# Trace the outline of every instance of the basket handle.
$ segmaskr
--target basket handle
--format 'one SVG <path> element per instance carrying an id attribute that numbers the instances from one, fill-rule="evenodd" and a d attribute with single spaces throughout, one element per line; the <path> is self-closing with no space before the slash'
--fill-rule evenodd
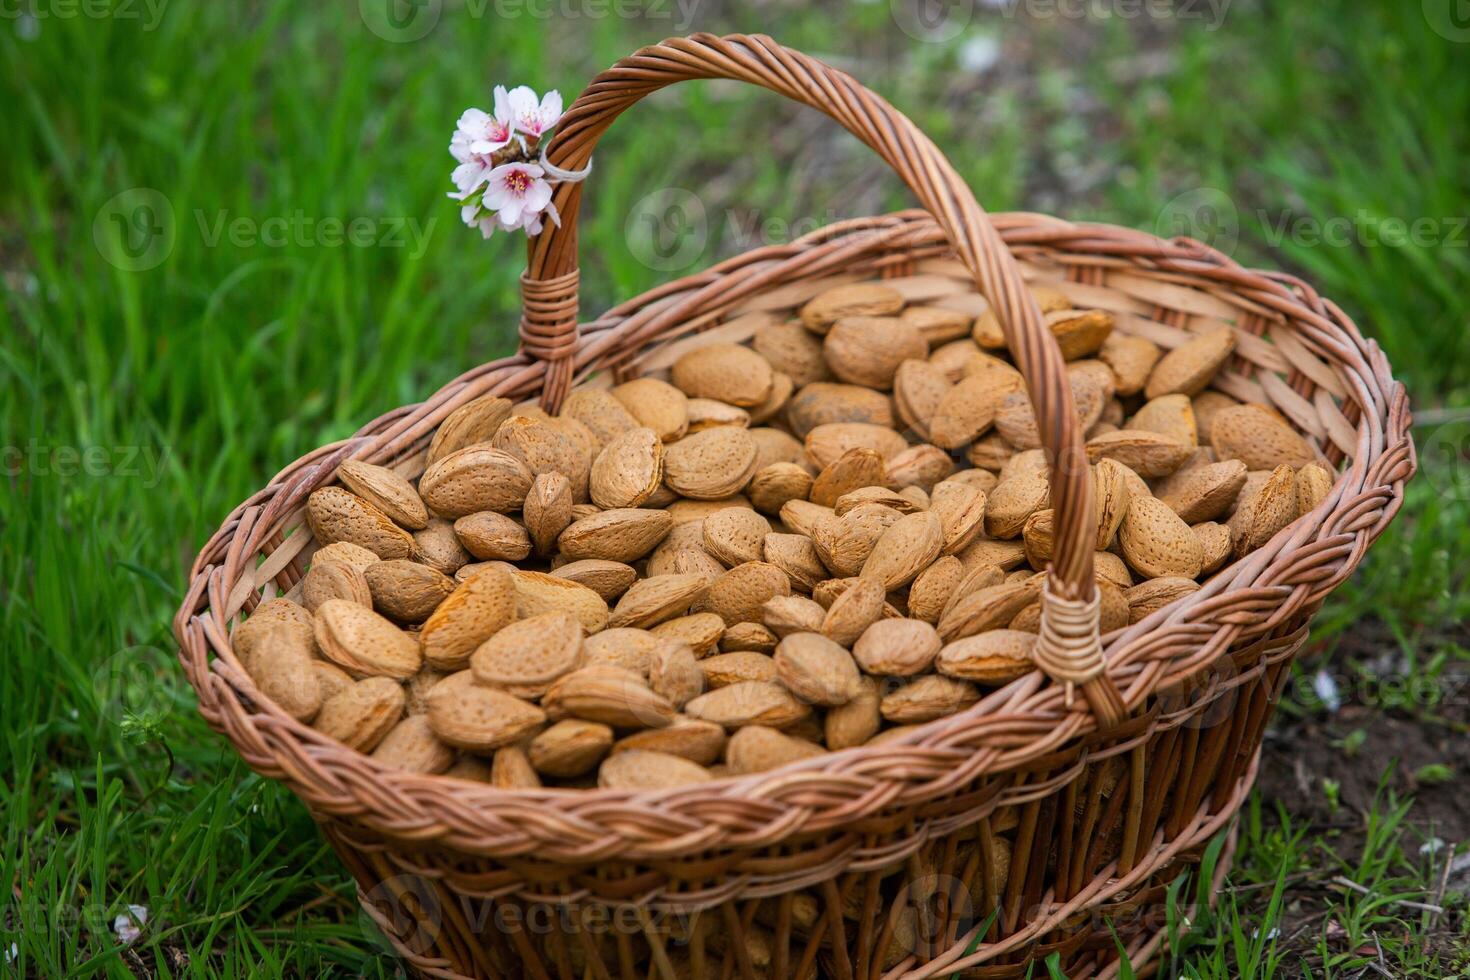
<path id="1" fill-rule="evenodd" d="M 1054 555 L 1043 592 L 1038 664 L 1056 682 L 1081 686 L 1101 728 L 1111 728 L 1127 716 L 1121 695 L 1107 674 L 1100 644 L 1098 594 L 1093 579 L 1095 524 L 1090 476 L 1063 358 L 1014 259 L 968 187 L 932 142 L 906 117 L 848 75 L 761 35 L 716 36 L 702 33 L 645 47 L 597 76 L 568 108 L 547 148 L 546 159 L 556 168 L 581 171 L 589 162 L 597 142 L 618 115 L 645 96 L 672 83 L 692 79 L 735 79 L 763 87 L 830 115 L 882 157 L 931 214 L 993 308 L 1033 400 L 1042 442 L 1052 460 L 1051 497 L 1055 518 Z M 529 240 L 527 271 L 522 275 L 522 350 L 547 363 L 542 402 L 554 412 L 569 389 L 579 340 L 577 326 L 579 281 L 576 228 L 583 183 L 567 181 L 556 186 L 554 201 L 563 221 Z"/>

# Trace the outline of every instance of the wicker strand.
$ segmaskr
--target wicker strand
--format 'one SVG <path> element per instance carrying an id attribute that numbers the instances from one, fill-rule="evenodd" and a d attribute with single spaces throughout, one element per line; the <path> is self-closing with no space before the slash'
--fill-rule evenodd
<path id="1" fill-rule="evenodd" d="M 645 47 L 597 76 L 569 107 L 543 155 L 560 169 L 578 170 L 589 165 L 594 147 L 618 115 L 650 93 L 668 85 L 691 79 L 734 79 L 762 87 L 826 113 L 859 138 L 895 171 L 934 219 L 996 315 L 1032 399 L 1042 445 L 1054 461 L 1083 457 L 1082 438 L 1060 348 L 1046 327 L 1017 262 L 969 188 L 934 143 L 898 110 L 844 73 L 760 35 L 695 35 Z M 1092 591 L 1095 518 L 1087 467 L 1054 465 L 1050 479 L 1055 526 L 1052 565 L 1058 595 L 1075 600 Z M 582 185 L 571 182 L 557 187 L 552 200 L 564 222 L 530 240 L 525 284 L 540 280 L 559 282 L 578 267 L 576 233 Z M 1112 709 L 1123 702 L 1114 682 L 1105 674 L 1089 681 L 1088 703 L 1107 705 L 1099 722 L 1122 720 Z M 548 358 L 544 407 L 559 406 L 572 377 L 572 364 Z M 541 298 L 538 289 L 526 292 L 527 307 Z M 540 349 L 528 343 L 524 350 L 538 358 Z M 1097 644 L 1098 621 L 1094 618 L 1091 629 Z"/>
<path id="2" fill-rule="evenodd" d="M 1095 587 L 1088 599 L 1071 599 L 1058 595 L 1052 588 L 1052 576 L 1048 575 L 1043 586 L 1041 601 L 1044 612 L 1036 652 L 1036 662 L 1048 676 L 1064 685 L 1066 706 L 1072 707 L 1075 686 L 1085 685 L 1104 673 L 1105 666 L 1098 628 L 1100 614 L 1100 594 Z"/>
<path id="3" fill-rule="evenodd" d="M 524 272 L 521 278 L 523 308 L 519 331 L 523 352 L 546 363 L 546 376 L 541 402 L 546 411 L 555 414 L 569 389 L 573 372 L 574 357 L 579 345 L 578 319 L 579 303 L 578 296 L 579 270 L 573 269 L 566 274 L 550 279 L 537 279 Z"/>

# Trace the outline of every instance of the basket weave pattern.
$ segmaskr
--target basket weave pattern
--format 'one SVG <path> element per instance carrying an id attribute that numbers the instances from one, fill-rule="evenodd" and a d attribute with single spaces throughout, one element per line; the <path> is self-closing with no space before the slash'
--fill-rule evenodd
<path id="1" fill-rule="evenodd" d="M 422 975 L 445 977 L 836 977 L 1025 976 L 1028 962 L 1057 951 L 1069 976 L 1114 975 L 1120 942 L 1136 968 L 1159 950 L 1163 891 L 1231 821 L 1251 783 L 1263 731 L 1312 616 L 1396 513 L 1414 464 L 1407 401 L 1381 352 L 1330 302 L 1294 277 L 1250 270 L 1195 242 L 1029 214 L 969 215 L 967 205 L 932 191 L 942 158 L 894 126 L 890 108 L 841 75 L 757 38 L 699 38 L 648 48 L 595 81 L 568 114 L 552 160 L 566 169 L 582 166 L 614 109 L 678 77 L 742 77 L 814 101 L 881 151 L 930 209 L 839 223 L 793 242 L 759 248 L 620 304 L 590 323 L 576 323 L 575 220 L 581 184 L 558 189 L 567 231 L 534 239 L 526 279 L 523 353 L 470 370 L 419 405 L 403 407 L 291 464 L 231 514 L 198 556 L 174 629 L 204 716 L 258 773 L 283 781 L 308 805 L 359 884 L 365 908 Z M 983 310 L 977 280 L 996 301 L 1036 402 L 1047 445 L 1060 456 L 1077 438 L 1061 366 L 1021 279 L 1056 286 L 1080 307 L 1111 310 L 1118 328 L 1172 348 L 1202 329 L 1231 324 L 1238 350 L 1214 385 L 1234 397 L 1275 405 L 1340 471 L 1325 502 L 1188 597 L 1101 641 L 1106 667 L 1075 700 L 1038 670 L 967 709 L 881 746 L 839 752 L 770 772 L 658 793 L 508 790 L 385 769 L 294 720 L 262 698 L 229 646 L 230 626 L 264 598 L 296 589 L 313 551 L 303 503 L 349 457 L 384 464 L 416 479 L 433 429 L 454 409 L 484 394 L 558 401 L 573 380 L 600 373 L 621 379 L 664 369 L 692 343 L 742 340 L 834 284 L 880 278 L 913 301 Z M 1059 525 L 1056 583 L 1090 583 L 1091 546 L 1063 550 L 1063 537 L 1091 540 L 1086 481 L 1053 491 L 1077 517 L 1072 532 Z M 616 926 L 587 927 L 589 910 L 628 913 Z M 800 917 L 795 892 L 818 899 L 815 922 Z M 1009 841 L 1009 872 L 997 878 L 999 834 Z"/>

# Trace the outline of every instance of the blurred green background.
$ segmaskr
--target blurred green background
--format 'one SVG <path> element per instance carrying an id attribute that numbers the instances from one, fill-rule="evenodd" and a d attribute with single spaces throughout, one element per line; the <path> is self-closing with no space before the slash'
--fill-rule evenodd
<path id="1" fill-rule="evenodd" d="M 11 0 L 0 9 L 0 399 L 5 487 L 0 496 L 0 881 L 0 973 L 33 976 L 389 976 L 399 969 L 357 911 L 352 888 L 301 806 L 278 787 L 253 776 L 197 717 L 167 629 L 193 555 L 231 508 L 292 459 L 514 347 L 522 240 L 470 233 L 447 198 L 450 130 L 463 107 L 488 104 L 494 83 L 557 87 L 569 100 L 592 74 L 642 44 L 687 31 L 760 31 L 847 69 L 913 117 L 947 153 L 991 210 L 1030 209 L 1203 238 L 1245 262 L 1295 270 L 1340 304 L 1382 345 L 1413 395 L 1423 468 L 1399 520 L 1325 612 L 1269 741 L 1263 779 L 1243 822 L 1242 853 L 1218 911 L 1181 942 L 1168 976 L 1452 976 L 1466 967 L 1463 782 L 1470 706 L 1465 576 L 1470 557 L 1470 350 L 1470 7 L 1462 0 L 987 0 L 834 2 L 675 0 L 253 0 Z M 666 90 L 629 113 L 599 147 L 581 229 L 586 313 L 726 256 L 836 220 L 910 205 L 896 179 L 832 122 L 748 88 L 710 83 Z M 112 925 L 130 903 L 149 910 L 141 937 L 124 946 Z M 671 257 L 635 232 L 651 221 L 675 238 Z"/>

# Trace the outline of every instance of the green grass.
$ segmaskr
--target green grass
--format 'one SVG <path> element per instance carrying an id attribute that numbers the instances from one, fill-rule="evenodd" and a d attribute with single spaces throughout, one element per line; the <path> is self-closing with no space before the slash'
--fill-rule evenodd
<path id="1" fill-rule="evenodd" d="M 389 43 L 366 29 L 353 4 L 173 2 L 153 25 L 144 5 L 117 6 L 115 16 L 0 20 L 0 93 L 5 101 L 0 179 L 0 420 L 7 486 L 0 496 L 0 813 L 0 877 L 8 886 L 0 947 L 19 950 L 4 969 L 34 976 L 389 976 L 397 969 L 357 913 L 352 888 L 299 804 L 275 784 L 255 778 L 199 719 L 175 663 L 169 625 L 193 554 L 230 508 L 292 459 L 514 347 L 519 242 L 479 242 L 445 199 L 452 120 L 499 81 L 560 88 L 569 98 L 591 74 L 637 46 L 674 32 L 680 16 L 614 19 L 475 16 L 485 4 L 447 2 L 436 30 L 415 43 Z M 1351 312 L 1386 351 L 1429 419 L 1416 433 L 1432 449 L 1400 519 L 1322 614 L 1305 679 L 1324 666 L 1343 677 L 1418 679 L 1442 697 L 1385 699 L 1383 709 L 1440 739 L 1464 735 L 1467 697 L 1449 682 L 1466 673 L 1470 510 L 1455 420 L 1469 412 L 1470 242 L 1452 226 L 1470 213 L 1470 48 L 1433 32 L 1416 2 L 1235 2 L 1216 31 L 1194 21 L 1004 17 L 978 8 L 966 32 L 949 42 L 918 42 L 895 28 L 888 3 L 698 7 L 690 29 L 760 30 L 845 66 L 907 111 L 949 152 L 984 203 L 1161 229 L 1179 195 L 1228 206 L 1223 239 L 1242 260 L 1296 269 Z M 688 269 L 812 223 L 908 205 L 904 190 L 830 123 L 739 87 L 707 85 L 673 89 L 631 112 L 600 146 L 582 231 L 587 312 L 684 271 L 648 268 L 631 253 L 624 231 L 632 203 L 662 187 L 695 191 L 709 216 L 708 241 Z M 1401 901 L 1430 902 L 1438 872 L 1418 855 L 1417 804 L 1382 793 L 1325 824 L 1257 795 L 1243 824 L 1241 853 L 1220 911 L 1198 923 L 1177 965 L 1178 976 L 1358 976 L 1370 942 L 1394 975 L 1447 976 L 1466 969 L 1462 898 L 1430 921 Z M 157 191 L 140 217 L 173 228 L 173 246 L 155 267 L 118 269 L 114 197 L 136 187 Z M 1384 218 L 1437 221 L 1431 241 L 1312 243 L 1311 225 L 1340 216 L 1381 232 Z M 136 947 L 119 948 L 110 921 L 129 903 L 148 906 L 151 920 Z M 371 243 L 331 245 L 328 223 L 365 219 Z M 983 75 L 966 66 L 982 38 L 998 44 L 997 68 Z M 1284 721 L 1323 721 L 1323 706 L 1294 693 Z M 281 246 L 262 239 L 267 223 L 302 216 Z M 1377 768 L 1385 762 L 1348 732 L 1342 741 Z"/>

